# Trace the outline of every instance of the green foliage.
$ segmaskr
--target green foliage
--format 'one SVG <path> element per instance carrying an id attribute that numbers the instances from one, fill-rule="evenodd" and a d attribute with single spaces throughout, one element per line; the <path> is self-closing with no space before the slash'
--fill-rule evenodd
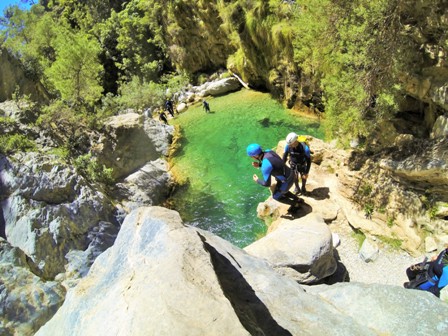
<path id="1" fill-rule="evenodd" d="M 70 156 L 70 154 L 69 150 L 65 147 L 55 147 L 57 148 L 53 148 L 47 153 L 55 155 L 64 160 L 68 160 Z"/>
<path id="2" fill-rule="evenodd" d="M 60 146 L 65 148 L 69 151 L 71 156 L 77 155 L 77 151 L 76 147 L 78 146 L 77 139 L 86 135 L 88 131 L 88 126 L 89 122 L 85 112 L 84 114 L 81 110 L 76 110 L 60 101 L 56 100 L 51 104 L 43 108 L 43 110 L 36 123 L 40 127 L 45 130 L 50 134 L 52 134 L 53 138 L 58 141 Z"/>
<path id="3" fill-rule="evenodd" d="M 392 238 L 384 236 L 379 236 L 379 239 L 386 244 L 396 250 L 400 249 L 403 243 L 404 242 L 400 239 L 396 238 Z"/>
<path id="4" fill-rule="evenodd" d="M 6 117 L 0 116 L 0 128 L 3 129 L 8 128 L 14 125 L 15 123 L 13 119 L 9 117 Z"/>
<path id="5" fill-rule="evenodd" d="M 120 95 L 115 99 L 119 106 L 133 108 L 137 110 L 141 110 L 146 107 L 155 106 L 162 106 L 165 98 L 165 86 L 151 82 L 148 83 L 144 82 L 142 83 L 138 77 L 134 76 L 131 81 L 125 83 L 121 86 L 121 90 Z"/>
<path id="6" fill-rule="evenodd" d="M 372 192 L 372 185 L 371 185 L 367 183 L 363 183 L 359 189 L 359 191 L 360 195 L 364 197 L 369 196 Z"/>
<path id="7" fill-rule="evenodd" d="M 393 225 L 394 227 L 395 222 L 394 221 L 394 217 L 388 217 L 387 220 L 387 225 L 390 229 Z"/>
<path id="8" fill-rule="evenodd" d="M 32 151 L 36 150 L 36 146 L 34 142 L 26 137 L 25 135 L 19 134 L 14 134 L 10 135 L 0 135 L 0 153 L 5 154 L 12 154 L 18 152 Z"/>
<path id="9" fill-rule="evenodd" d="M 77 171 L 87 179 L 92 182 L 98 182 L 103 183 L 107 185 L 111 185 L 114 181 L 112 176 L 113 172 L 113 168 L 108 168 L 104 165 L 101 166 L 98 162 L 97 159 L 92 157 L 90 153 L 77 157 L 74 161 L 74 165 Z"/>
<path id="10" fill-rule="evenodd" d="M 98 56 L 100 49 L 98 42 L 85 33 L 79 32 L 74 33 L 67 29 L 64 34 L 59 35 L 55 42 L 56 55 L 56 59 L 45 72 L 49 80 L 54 86 L 60 94 L 62 99 L 81 105 L 85 104 L 92 105 L 100 99 L 102 91 L 99 75 L 103 68 L 99 61 Z"/>
<path id="11" fill-rule="evenodd" d="M 365 217 L 370 219 L 373 214 L 375 208 L 373 203 L 369 202 L 368 202 L 364 204 L 364 211 Z"/>
<path id="12" fill-rule="evenodd" d="M 354 230 L 351 235 L 352 235 L 353 238 L 358 242 L 358 246 L 361 247 L 363 243 L 366 238 L 365 234 L 360 230 Z"/>
<path id="13" fill-rule="evenodd" d="M 419 198 L 422 203 L 425 210 L 426 210 L 430 220 L 435 220 L 439 211 L 439 206 L 437 202 L 432 195 L 423 195 Z"/>
<path id="14" fill-rule="evenodd" d="M 294 26 L 298 28 L 293 42 L 295 59 L 307 75 L 313 76 L 313 80 L 324 90 L 325 108 L 329 136 L 340 138 L 346 143 L 353 137 L 368 137 L 383 118 L 387 118 L 395 105 L 396 92 L 393 86 L 397 79 L 400 68 L 399 64 L 400 54 L 406 50 L 406 42 L 400 34 L 400 13 L 395 1 L 380 0 L 376 1 L 358 0 L 353 2 L 324 0 L 301 0 L 297 2 L 300 8 L 295 14 Z"/>

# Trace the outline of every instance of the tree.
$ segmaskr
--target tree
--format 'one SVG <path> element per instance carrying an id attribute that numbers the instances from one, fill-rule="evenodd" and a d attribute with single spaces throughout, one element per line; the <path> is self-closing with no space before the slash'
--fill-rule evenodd
<path id="1" fill-rule="evenodd" d="M 102 92 L 102 88 L 100 84 L 100 75 L 103 68 L 99 61 L 98 56 L 101 50 L 98 42 L 86 33 L 80 32 L 73 32 L 65 27 L 58 36 L 55 43 L 56 59 L 45 73 L 48 77 L 49 81 L 53 84 L 55 89 L 60 93 L 62 99 L 69 101 L 77 105 L 84 104 L 91 106 L 100 99 Z"/>

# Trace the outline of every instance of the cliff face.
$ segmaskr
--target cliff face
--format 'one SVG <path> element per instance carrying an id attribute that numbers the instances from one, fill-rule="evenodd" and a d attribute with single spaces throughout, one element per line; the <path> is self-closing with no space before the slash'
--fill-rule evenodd
<path id="1" fill-rule="evenodd" d="M 12 99 L 13 94 L 17 94 L 20 96 L 25 95 L 29 95 L 32 100 L 40 102 L 46 102 L 49 100 L 49 96 L 42 84 L 29 78 L 24 71 L 22 66 L 4 49 L 0 49 L 0 102 Z"/>

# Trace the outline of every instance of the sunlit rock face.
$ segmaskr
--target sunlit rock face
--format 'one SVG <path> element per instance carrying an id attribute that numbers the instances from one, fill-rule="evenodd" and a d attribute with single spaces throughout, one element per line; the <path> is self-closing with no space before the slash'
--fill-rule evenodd
<path id="1" fill-rule="evenodd" d="M 23 70 L 18 61 L 11 57 L 5 49 L 1 48 L 0 51 L 0 102 L 12 99 L 13 94 L 24 95 L 29 95 L 33 100 L 41 102 L 48 102 L 49 96 L 42 84 L 32 79 L 27 78 Z"/>
<path id="2" fill-rule="evenodd" d="M 88 276 L 82 279 L 76 287 L 70 290 L 63 305 L 49 322 L 38 331 L 36 335 L 107 335 L 111 333 L 122 335 L 294 335 L 338 334 L 343 335 L 382 335 L 386 334 L 419 335 L 448 332 L 448 318 L 446 314 L 446 304 L 429 293 L 408 290 L 394 286 L 352 284 L 348 283 L 332 286 L 303 287 L 291 279 L 277 273 L 266 261 L 252 256 L 218 237 L 199 229 L 185 226 L 177 212 L 158 207 L 143 207 L 135 210 L 126 217 L 114 246 L 97 258 Z"/>

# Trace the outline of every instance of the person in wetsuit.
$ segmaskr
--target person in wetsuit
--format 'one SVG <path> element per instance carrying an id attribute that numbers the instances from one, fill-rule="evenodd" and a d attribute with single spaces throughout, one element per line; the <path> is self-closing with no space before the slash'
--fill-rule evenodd
<path id="1" fill-rule="evenodd" d="M 405 288 L 422 290 L 430 292 L 438 297 L 440 296 L 440 290 L 448 285 L 448 248 L 446 248 L 437 256 L 427 263 L 425 259 L 422 263 L 411 265 L 406 271 L 407 276 L 410 281 L 403 284 Z"/>
<path id="2" fill-rule="evenodd" d="M 286 162 L 289 155 L 289 164 L 291 168 L 294 172 L 294 181 L 295 189 L 294 193 L 301 191 L 302 195 L 306 193 L 306 184 L 311 165 L 311 159 L 310 150 L 308 146 L 304 143 L 298 141 L 298 134 L 292 132 L 287 135 L 286 140 L 286 146 L 284 150 L 283 158 L 283 162 L 287 163 Z M 301 189 L 299 189 L 299 176 L 300 176 L 302 183 Z"/>
<path id="3" fill-rule="evenodd" d="M 166 100 L 165 105 L 166 110 L 170 113 L 170 114 L 174 119 L 174 113 L 173 102 L 170 100 Z"/>
<path id="4" fill-rule="evenodd" d="M 210 109 L 209 104 L 206 100 L 203 100 L 203 107 L 206 113 L 210 113 Z"/>
<path id="5" fill-rule="evenodd" d="M 166 124 L 168 124 L 168 121 L 164 112 L 162 112 L 164 111 L 160 112 L 159 117 L 159 119 L 165 123 Z"/>
<path id="6" fill-rule="evenodd" d="M 255 162 L 252 162 L 252 166 L 256 168 L 260 168 L 263 178 L 260 180 L 256 174 L 253 175 L 253 180 L 257 183 L 265 187 L 270 187 L 272 182 L 273 177 L 277 183 L 275 189 L 272 194 L 272 197 L 279 202 L 290 205 L 289 212 L 297 211 L 298 205 L 304 201 L 288 190 L 292 187 L 294 180 L 294 173 L 282 160 L 278 154 L 271 150 L 263 151 L 261 146 L 257 144 L 251 144 L 246 148 L 247 155 L 256 160 Z"/>

